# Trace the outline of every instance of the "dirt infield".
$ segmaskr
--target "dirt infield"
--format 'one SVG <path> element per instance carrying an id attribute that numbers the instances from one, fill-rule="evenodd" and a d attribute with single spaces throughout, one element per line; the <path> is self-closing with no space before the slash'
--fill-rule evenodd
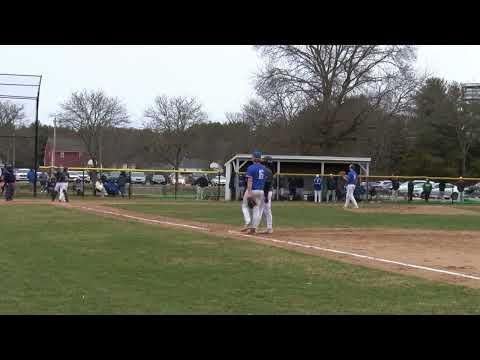
<path id="1" fill-rule="evenodd" d="M 432 280 L 480 288 L 480 280 L 446 274 L 365 258 L 333 253 L 305 247 L 311 245 L 318 247 L 342 251 L 409 264 L 462 274 L 466 276 L 480 277 L 480 231 L 449 231 L 390 229 L 352 229 L 344 228 L 310 229 L 277 228 L 273 235 L 255 237 L 232 233 L 232 227 L 227 225 L 204 223 L 162 216 L 155 216 L 86 202 L 73 204 L 63 204 L 55 203 L 55 205 L 128 221 L 134 221 L 192 231 L 206 232 L 212 235 L 247 240 L 311 254 L 319 255 L 350 263 L 393 272 L 412 275 Z M 304 246 L 288 244 L 288 240 Z"/>

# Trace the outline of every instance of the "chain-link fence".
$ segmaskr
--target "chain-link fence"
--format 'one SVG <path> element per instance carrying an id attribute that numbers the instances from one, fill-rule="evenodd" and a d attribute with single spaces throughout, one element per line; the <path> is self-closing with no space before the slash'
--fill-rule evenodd
<path id="1" fill-rule="evenodd" d="M 202 200 L 223 200 L 225 195 L 225 176 L 216 171 L 206 171 L 202 170 L 194 171 L 117 169 L 69 168 L 68 173 L 68 195 L 74 198 L 100 198 L 104 197 L 132 199 L 137 198 L 144 198 Z M 40 167 L 37 176 L 38 197 L 51 197 L 54 192 L 56 180 L 55 174 L 59 168 Z M 33 183 L 28 180 L 27 174 L 30 169 L 16 169 L 16 197 L 31 197 L 33 193 Z"/>
<path id="2" fill-rule="evenodd" d="M 246 189 L 245 172 L 238 173 L 238 188 L 234 180 L 228 183 L 224 175 L 216 171 L 207 171 L 203 170 L 189 171 L 162 170 L 69 168 L 68 194 L 74 198 L 93 198 L 102 197 L 131 199 L 142 198 L 185 200 L 223 200 L 225 196 L 225 187 L 230 186 L 232 198 L 240 201 Z M 439 199 L 456 201 L 465 200 L 480 201 L 480 178 L 429 177 L 428 180 L 431 184 L 431 189 L 426 200 L 424 185 L 427 181 L 427 177 L 404 176 L 384 177 L 359 175 L 354 194 L 357 201 L 370 201 L 431 200 Z M 273 201 L 314 201 L 314 179 L 317 174 L 291 173 L 274 173 L 273 187 Z M 345 202 L 346 186 L 344 170 L 333 173 L 320 175 L 322 184 L 320 194 L 321 202 Z M 41 167 L 37 177 L 38 197 L 51 197 L 54 185 L 51 180 L 57 168 Z M 28 181 L 28 168 L 18 168 L 16 172 L 16 197 L 21 198 L 31 197 L 33 193 L 33 184 Z"/>
<path id="3" fill-rule="evenodd" d="M 357 180 L 354 195 L 357 201 L 371 201 L 430 200 L 447 200 L 458 201 L 463 200 L 480 200 L 480 178 L 423 177 L 407 176 L 395 176 L 390 178 L 379 176 L 370 176 L 360 175 Z M 273 201 L 315 201 L 314 180 L 317 174 L 287 173 L 275 173 L 273 183 Z M 344 178 L 345 172 L 320 175 L 321 180 L 320 201 L 325 202 L 344 202 L 346 194 L 346 182 Z M 245 172 L 240 172 L 239 177 L 239 189 L 235 192 L 237 201 L 241 199 L 246 189 Z M 423 185 L 428 181 L 431 185 L 431 191 L 425 191 Z M 408 185 L 411 180 L 410 189 Z"/>

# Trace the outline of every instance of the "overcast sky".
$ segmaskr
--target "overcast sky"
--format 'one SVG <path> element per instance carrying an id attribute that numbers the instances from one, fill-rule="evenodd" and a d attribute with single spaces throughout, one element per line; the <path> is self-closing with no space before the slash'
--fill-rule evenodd
<path id="1" fill-rule="evenodd" d="M 41 91 L 40 110 L 40 122 L 51 123 L 51 114 L 58 110 L 58 104 L 66 99 L 72 91 L 83 89 L 104 89 L 108 95 L 119 97 L 125 104 L 135 126 L 141 126 L 142 116 L 146 106 L 152 103 L 155 96 L 160 94 L 196 96 L 201 102 L 211 121 L 224 121 L 226 112 L 236 112 L 253 94 L 253 77 L 261 62 L 252 46 L 0 46 L 0 73 L 43 74 Z M 480 82 L 480 46 L 419 46 L 417 66 L 420 72 L 425 71 L 446 79 L 462 82 Z M 26 106 L 26 117 L 34 118 L 34 106 Z M 13 88 L 0 85 L 0 94 L 13 93 Z M 32 89 L 21 88 L 21 95 L 32 95 Z M 0 76 L 0 82 L 7 82 L 11 80 Z"/>

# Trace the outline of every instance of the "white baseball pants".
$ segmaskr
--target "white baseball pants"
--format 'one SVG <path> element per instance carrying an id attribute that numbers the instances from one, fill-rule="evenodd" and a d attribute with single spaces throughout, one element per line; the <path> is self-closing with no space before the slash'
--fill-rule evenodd
<path id="1" fill-rule="evenodd" d="M 314 202 L 318 202 L 321 203 L 322 201 L 322 197 L 321 195 L 322 191 L 320 190 L 314 190 Z"/>
<path id="2" fill-rule="evenodd" d="M 354 194 L 355 185 L 353 184 L 348 184 L 347 187 L 346 199 L 344 207 L 346 208 L 351 201 L 356 209 L 358 206 L 353 194 Z"/>
<path id="3" fill-rule="evenodd" d="M 251 220 L 250 211 L 248 205 L 246 193 L 244 194 L 242 204 L 242 210 L 244 218 L 245 225 L 250 225 L 251 228 L 257 229 L 258 226 L 261 220 L 261 213 L 260 211 L 263 206 L 264 202 L 264 194 L 263 190 L 252 190 L 252 196 L 256 202 L 256 204 L 252 210 L 253 214 L 253 221 Z"/>
<path id="4" fill-rule="evenodd" d="M 59 201 L 64 202 L 66 201 L 64 191 L 68 191 L 68 183 L 56 183 L 55 186 L 55 192 L 57 192 Z"/>
<path id="5" fill-rule="evenodd" d="M 266 225 L 267 229 L 272 230 L 273 228 L 273 219 L 271 207 L 273 192 L 274 191 L 269 191 L 267 195 L 268 198 L 268 202 L 263 201 L 262 204 L 263 205 L 260 212 L 260 219 L 262 218 L 263 214 L 265 215 Z"/>

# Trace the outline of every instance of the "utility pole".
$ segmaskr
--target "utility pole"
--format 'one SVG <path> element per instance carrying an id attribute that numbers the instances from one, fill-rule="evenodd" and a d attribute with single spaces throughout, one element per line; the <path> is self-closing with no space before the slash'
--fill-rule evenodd
<path id="1" fill-rule="evenodd" d="M 12 140 L 13 144 L 12 153 L 12 165 L 15 170 L 16 154 L 16 135 L 15 122 L 13 125 L 13 136 Z"/>
<path id="2" fill-rule="evenodd" d="M 56 146 L 56 116 L 53 121 L 54 121 L 54 125 L 53 142 L 53 147 L 51 157 L 51 166 L 53 167 L 55 166 L 55 162 Z"/>

